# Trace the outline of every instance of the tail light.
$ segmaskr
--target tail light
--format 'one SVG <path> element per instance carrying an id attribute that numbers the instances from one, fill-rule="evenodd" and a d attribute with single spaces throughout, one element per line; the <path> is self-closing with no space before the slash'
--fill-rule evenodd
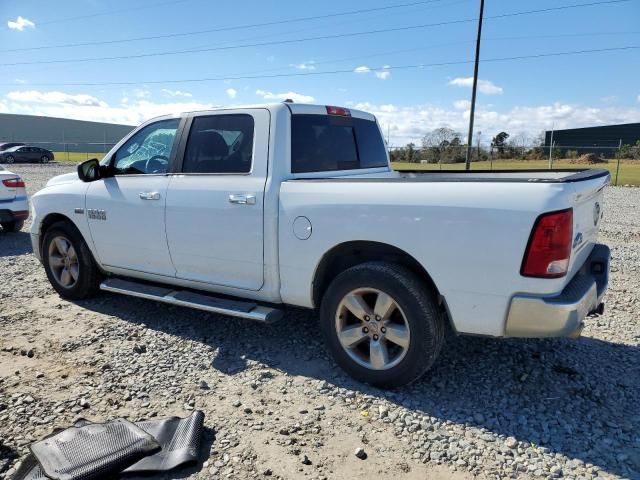
<path id="1" fill-rule="evenodd" d="M 25 182 L 20 178 L 15 178 L 11 179 L 7 179 L 2 181 L 2 182 L 6 187 L 13 188 L 24 188 L 25 186 Z"/>
<path id="2" fill-rule="evenodd" d="M 331 106 L 326 106 L 326 110 L 328 115 L 344 116 L 349 117 L 351 116 L 351 113 L 349 109 L 343 107 Z"/>
<path id="3" fill-rule="evenodd" d="M 546 213 L 538 217 L 534 225 L 528 244 L 521 269 L 521 275 L 529 277 L 550 278 L 558 278 L 567 274 L 572 246 L 573 224 L 573 209 L 566 209 L 561 211 Z"/>

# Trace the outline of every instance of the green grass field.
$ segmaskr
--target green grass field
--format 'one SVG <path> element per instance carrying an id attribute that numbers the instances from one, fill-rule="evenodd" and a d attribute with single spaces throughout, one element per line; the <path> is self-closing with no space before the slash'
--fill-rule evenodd
<path id="1" fill-rule="evenodd" d="M 495 160 L 492 165 L 489 161 L 478 162 L 474 162 L 470 165 L 472 170 L 479 170 L 528 169 L 548 169 L 549 164 L 547 160 Z M 640 185 L 640 160 L 621 160 L 618 181 L 618 185 Z M 400 162 L 394 162 L 392 165 L 395 170 L 464 170 L 464 163 L 448 164 L 441 165 L 435 164 L 406 163 Z M 616 170 L 617 160 L 610 160 L 609 163 L 593 165 L 572 164 L 565 160 L 559 160 L 553 162 L 553 169 L 560 169 L 567 168 L 571 169 L 594 168 L 603 168 L 608 170 L 611 174 L 611 185 L 615 184 Z"/>
<path id="2" fill-rule="evenodd" d="M 87 160 L 92 158 L 96 158 L 100 160 L 104 157 L 105 153 L 97 153 L 75 152 L 62 152 L 55 151 L 54 154 L 55 160 L 61 162 L 75 162 L 79 163 Z"/>

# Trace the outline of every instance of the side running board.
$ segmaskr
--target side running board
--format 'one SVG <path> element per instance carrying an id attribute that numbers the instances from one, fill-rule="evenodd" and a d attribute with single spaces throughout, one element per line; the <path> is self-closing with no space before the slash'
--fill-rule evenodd
<path id="1" fill-rule="evenodd" d="M 175 290 L 170 288 L 145 284 L 134 281 L 115 278 L 111 278 L 101 282 L 100 289 L 104 291 L 122 294 L 205 311 L 225 315 L 243 318 L 266 323 L 272 323 L 280 319 L 284 313 L 280 310 L 260 305 L 252 302 L 233 300 L 185 290 Z"/>

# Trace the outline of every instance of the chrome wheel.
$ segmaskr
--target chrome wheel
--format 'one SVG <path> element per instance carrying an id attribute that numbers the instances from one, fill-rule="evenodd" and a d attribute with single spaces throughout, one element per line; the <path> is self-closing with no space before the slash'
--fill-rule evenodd
<path id="1" fill-rule="evenodd" d="M 69 240 L 63 236 L 57 236 L 49 243 L 48 254 L 48 261 L 50 269 L 57 283 L 64 288 L 70 288 L 74 287 L 78 280 L 79 274 L 79 265 L 77 253 Z"/>
<path id="2" fill-rule="evenodd" d="M 397 365 L 407 353 L 410 342 L 410 328 L 405 315 L 395 299 L 381 290 L 370 288 L 359 288 L 348 293 L 338 305 L 335 318 L 335 326 L 339 342 L 347 354 L 356 362 L 363 367 L 374 370 L 387 370 Z"/>

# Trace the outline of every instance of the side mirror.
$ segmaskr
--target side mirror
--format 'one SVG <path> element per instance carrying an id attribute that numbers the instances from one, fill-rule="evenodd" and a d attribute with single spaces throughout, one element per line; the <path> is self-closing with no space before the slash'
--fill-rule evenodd
<path id="1" fill-rule="evenodd" d="M 78 165 L 78 175 L 80 179 L 84 182 L 91 182 L 97 180 L 101 178 L 101 174 L 100 167 L 98 159 L 94 158 L 86 161 Z"/>

